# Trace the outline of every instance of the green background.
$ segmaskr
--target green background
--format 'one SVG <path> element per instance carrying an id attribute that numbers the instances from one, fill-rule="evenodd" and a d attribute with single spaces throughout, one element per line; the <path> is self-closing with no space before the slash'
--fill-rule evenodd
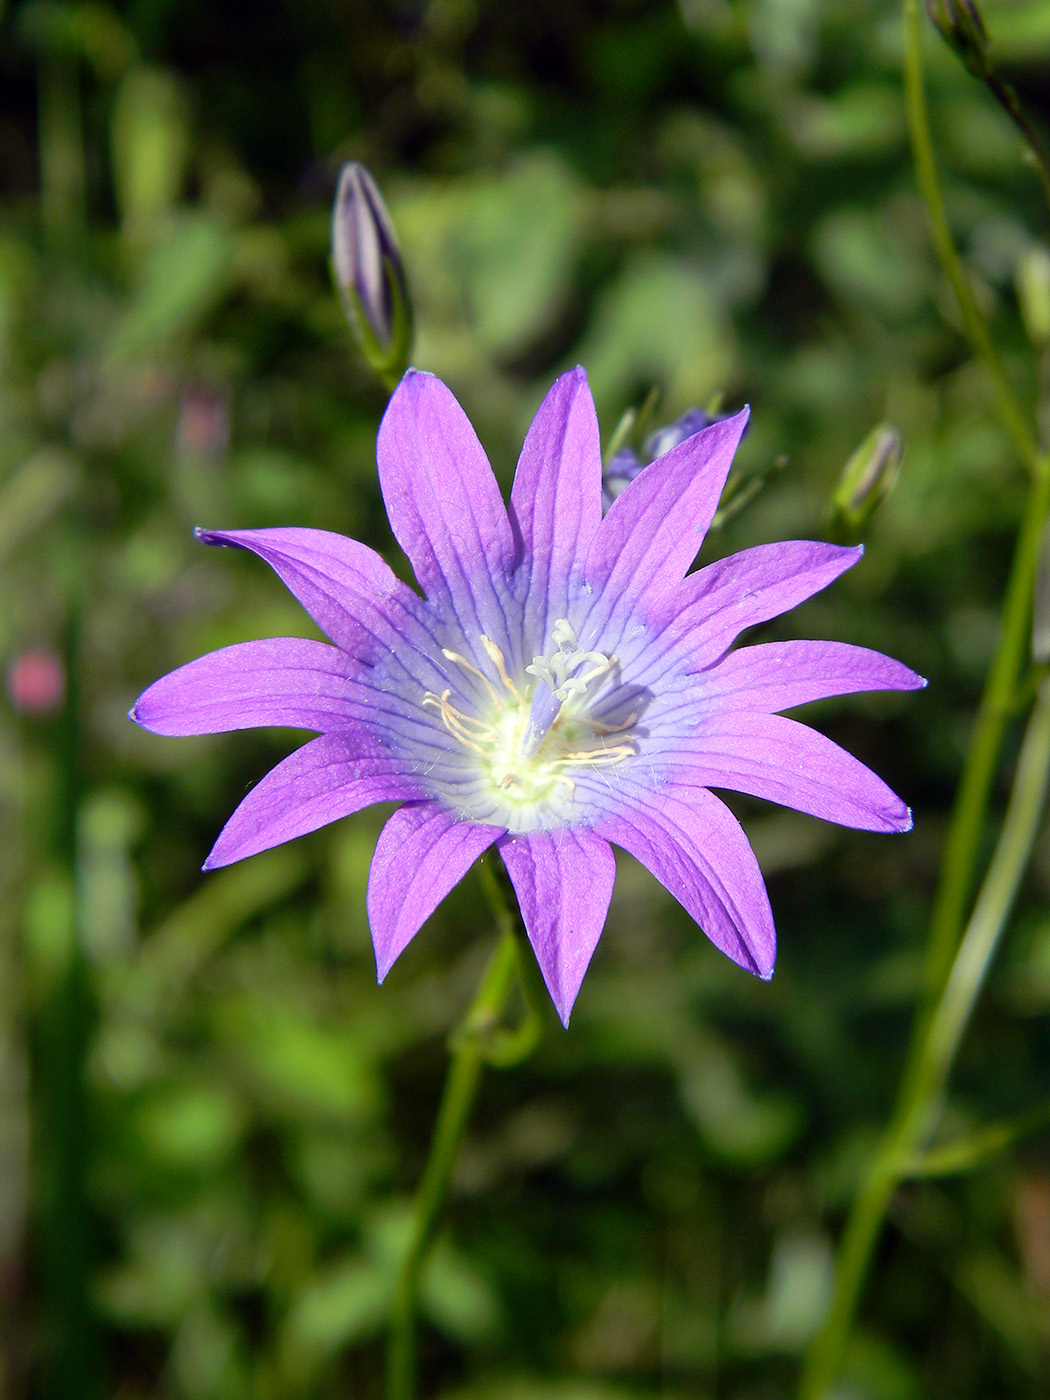
<path id="1" fill-rule="evenodd" d="M 925 693 L 827 702 L 805 716 L 872 766 L 916 809 L 910 836 L 869 836 L 733 797 L 768 879 L 782 947 L 772 983 L 758 983 L 722 958 L 648 874 L 623 857 L 608 924 L 566 1033 L 549 1012 L 540 1049 L 523 1068 L 486 1076 L 422 1299 L 421 1394 L 455 1400 L 765 1400 L 787 1395 L 825 1303 L 842 1214 L 894 1095 L 908 1033 L 946 816 L 988 660 L 1024 483 L 933 257 L 902 115 L 900 11 L 885 0 L 449 0 L 81 4 L 29 0 L 0 15 L 0 656 L 9 678 L 0 723 L 0 1395 L 65 1400 L 379 1400 L 384 1319 L 447 1062 L 446 1046 L 494 943 L 475 878 L 455 890 L 377 990 L 364 906 L 368 861 L 385 812 L 372 810 L 224 872 L 198 869 L 238 797 L 303 736 L 271 731 L 175 741 L 142 733 L 125 712 L 149 681 L 209 649 L 253 637 L 318 634 L 261 562 L 194 544 L 192 527 L 323 526 L 393 549 L 376 483 L 373 440 L 386 398 L 359 363 L 327 270 L 330 204 L 342 160 L 364 160 L 382 187 L 398 229 L 416 312 L 415 363 L 444 377 L 471 416 L 505 487 L 531 414 L 559 371 L 586 365 L 607 442 L 623 411 L 659 388 L 658 422 L 715 397 L 753 411 L 738 461 L 765 489 L 704 546 L 703 559 L 778 538 L 827 538 L 827 503 L 849 454 L 882 418 L 906 443 L 900 484 L 867 530 L 865 559 L 830 590 L 761 634 L 837 638 L 887 650 L 931 679 Z M 898 1195 L 848 1359 L 848 1396 L 866 1400 L 1044 1396 L 1050 1378 L 1050 1139 L 1038 1136 L 966 1177 L 909 1183 Z M 929 27 L 925 49 L 932 116 L 954 232 L 1019 394 L 1037 404 L 1048 379 L 1018 307 L 1017 273 L 1045 241 L 1048 212 L 1010 124 Z M 954 1078 L 943 1131 L 950 1136 L 1044 1103 L 1050 1035 L 1050 845 L 1044 836 Z M 987 0 L 996 53 L 1039 125 L 1050 98 L 1050 6 L 1040 0 Z M 67 667 L 66 701 L 44 714 L 18 708 L 12 667 L 28 648 L 45 648 Z"/>

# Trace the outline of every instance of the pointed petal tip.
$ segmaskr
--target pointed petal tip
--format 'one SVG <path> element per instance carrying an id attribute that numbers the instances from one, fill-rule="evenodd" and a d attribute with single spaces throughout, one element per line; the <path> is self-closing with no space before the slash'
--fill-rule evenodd
<path id="1" fill-rule="evenodd" d="M 208 545 L 213 545 L 224 546 L 227 542 L 223 536 L 222 532 L 211 530 L 204 527 L 196 526 L 193 530 L 193 536 L 196 541 Z"/>

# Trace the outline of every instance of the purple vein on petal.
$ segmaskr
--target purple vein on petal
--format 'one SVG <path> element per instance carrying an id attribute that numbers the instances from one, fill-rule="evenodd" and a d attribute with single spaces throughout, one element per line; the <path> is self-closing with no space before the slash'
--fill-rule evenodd
<path id="1" fill-rule="evenodd" d="M 514 543 L 506 508 L 484 451 L 466 415 L 447 387 L 433 375 L 410 370 L 394 393 L 380 426 L 377 449 L 380 482 L 392 529 L 427 596 L 454 611 L 467 635 L 486 634 L 505 649 L 508 645 L 504 603 L 492 580 L 506 575 L 513 564 Z"/>
<path id="2" fill-rule="evenodd" d="M 518 557 L 528 576 L 526 606 L 534 620 L 538 639 L 547 639 L 549 628 L 558 617 L 567 615 L 567 587 L 578 560 L 582 558 L 601 522 L 602 467 L 598 421 L 583 368 L 564 373 L 546 395 L 527 434 L 515 475 L 510 502 L 510 522 L 518 538 Z"/>
<path id="3" fill-rule="evenodd" d="M 425 795 L 417 779 L 406 774 L 402 763 L 392 758 L 365 735 L 327 734 L 308 742 L 266 774 L 241 802 L 220 834 L 203 868 L 212 870 L 293 839 L 378 802 L 420 799 Z"/>
<path id="4" fill-rule="evenodd" d="M 454 814 L 433 801 L 406 805 L 391 816 L 381 832 L 372 861 L 368 883 L 367 906 L 376 957 L 378 980 L 382 982 L 398 956 L 449 892 L 461 880 L 475 860 L 503 834 L 503 828 L 459 821 Z"/>
<path id="5" fill-rule="evenodd" d="M 581 983 L 603 928 L 615 878 L 615 861 L 608 842 L 588 829 L 562 829 L 505 836 L 498 846 L 517 895 L 523 920 L 546 984 L 562 1021 L 566 1026 Z"/>
<path id="6" fill-rule="evenodd" d="M 677 789 L 672 785 L 648 794 L 636 783 L 619 813 L 608 814 L 595 829 L 639 860 L 667 888 L 720 950 L 741 966 L 766 979 L 772 974 L 775 957 L 775 929 L 761 870 L 742 828 L 725 804 L 705 789 Z"/>
<path id="7" fill-rule="evenodd" d="M 823 735 L 803 723 L 778 715 L 731 712 L 711 714 L 691 738 L 675 743 L 667 761 L 674 768 L 676 781 L 695 787 L 726 788 L 769 800 L 848 827 L 885 832 L 907 831 L 913 826 L 910 810 L 892 790 L 864 764 Z"/>

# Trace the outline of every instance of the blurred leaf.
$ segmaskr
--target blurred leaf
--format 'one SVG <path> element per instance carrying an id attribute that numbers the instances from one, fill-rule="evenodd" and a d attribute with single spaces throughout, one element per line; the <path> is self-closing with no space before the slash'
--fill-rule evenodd
<path id="1" fill-rule="evenodd" d="M 245 1127 L 243 1110 L 228 1090 L 204 1085 L 172 1086 L 158 1090 L 139 1107 L 136 1117 L 138 1133 L 153 1158 L 162 1166 L 182 1170 L 205 1171 L 220 1165 L 234 1150 Z"/>
<path id="2" fill-rule="evenodd" d="M 353 1257 L 332 1266 L 304 1290 L 296 1302 L 285 1323 L 283 1344 L 291 1357 L 299 1356 L 300 1364 L 327 1358 L 345 1347 L 377 1333 L 384 1325 L 394 1285 L 394 1275 L 377 1267 L 375 1262 Z"/>
<path id="3" fill-rule="evenodd" d="M 130 69 L 122 80 L 114 102 L 112 143 L 114 178 L 121 215 L 127 231 L 137 238 L 150 231 L 158 219 L 173 208 L 181 189 L 189 147 L 189 139 L 185 95 L 173 74 L 139 65 Z"/>
<path id="4" fill-rule="evenodd" d="M 631 261 L 621 277 L 601 300 L 593 328 L 580 352 L 598 404 L 623 401 L 637 384 L 663 386 L 667 405 L 703 404 L 722 384 L 734 356 L 732 336 L 710 287 L 699 270 L 687 261 L 645 254 Z"/>
<path id="5" fill-rule="evenodd" d="M 77 486 L 78 474 L 75 461 L 59 449 L 43 448 L 0 486 L 0 563 L 26 539 L 44 526 L 66 502 Z"/>
<path id="6" fill-rule="evenodd" d="M 189 330 L 214 308 L 229 287 L 234 248 L 233 238 L 223 226 L 203 211 L 172 216 L 163 237 L 145 258 L 131 304 L 110 337 L 104 355 L 114 369 L 127 364 L 139 356 L 155 351 L 174 335 Z"/>
<path id="7" fill-rule="evenodd" d="M 282 1115 L 309 1121 L 318 1118 L 344 1122 L 372 1112 L 380 1092 L 371 1069 L 344 1028 L 317 1023 L 271 997 L 230 997 L 215 1006 L 216 1029 L 225 1049 L 262 1101 Z"/>

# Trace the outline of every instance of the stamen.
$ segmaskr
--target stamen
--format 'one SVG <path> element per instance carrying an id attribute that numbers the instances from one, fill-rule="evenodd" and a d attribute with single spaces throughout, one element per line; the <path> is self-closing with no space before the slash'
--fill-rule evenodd
<path id="1" fill-rule="evenodd" d="M 450 689 L 446 689 L 440 697 L 431 691 L 425 694 L 422 702 L 424 706 L 429 705 L 439 710 L 443 722 L 451 734 L 465 746 L 484 756 L 489 752 L 489 748 L 484 747 L 476 740 L 480 739 L 490 746 L 498 738 L 494 727 L 465 714 L 449 703 Z"/>
<path id="2" fill-rule="evenodd" d="M 496 666 L 500 679 L 512 696 L 520 703 L 524 703 L 524 699 L 507 671 L 504 654 L 499 647 L 483 633 L 480 637 L 480 642 L 487 654 Z"/>
<path id="3" fill-rule="evenodd" d="M 510 673 L 504 652 L 491 638 L 480 634 L 477 644 L 499 677 L 494 684 L 475 661 L 451 649 L 443 649 L 444 657 L 480 682 L 488 698 L 479 705 L 468 699 L 466 711 L 451 702 L 452 688 L 424 694 L 422 705 L 436 709 L 447 732 L 476 758 L 478 774 L 512 826 L 533 820 L 545 810 L 558 809 L 575 797 L 576 779 L 584 769 L 611 766 L 636 757 L 639 747 L 630 734 L 638 714 L 612 725 L 592 718 L 587 713 L 596 691 L 616 664 L 616 657 L 579 648 L 576 632 L 566 618 L 556 620 L 550 632 L 555 649 L 547 656 L 535 656 L 524 672 L 549 686 L 549 694 L 538 701 L 535 681 L 518 685 Z M 533 713 L 539 703 L 540 717 Z"/>
<path id="4" fill-rule="evenodd" d="M 500 696 L 491 683 L 481 670 L 460 654 L 448 649 L 443 648 L 442 653 L 446 658 L 460 665 L 470 673 L 477 677 L 487 689 L 498 709 L 502 712 L 503 706 Z"/>

